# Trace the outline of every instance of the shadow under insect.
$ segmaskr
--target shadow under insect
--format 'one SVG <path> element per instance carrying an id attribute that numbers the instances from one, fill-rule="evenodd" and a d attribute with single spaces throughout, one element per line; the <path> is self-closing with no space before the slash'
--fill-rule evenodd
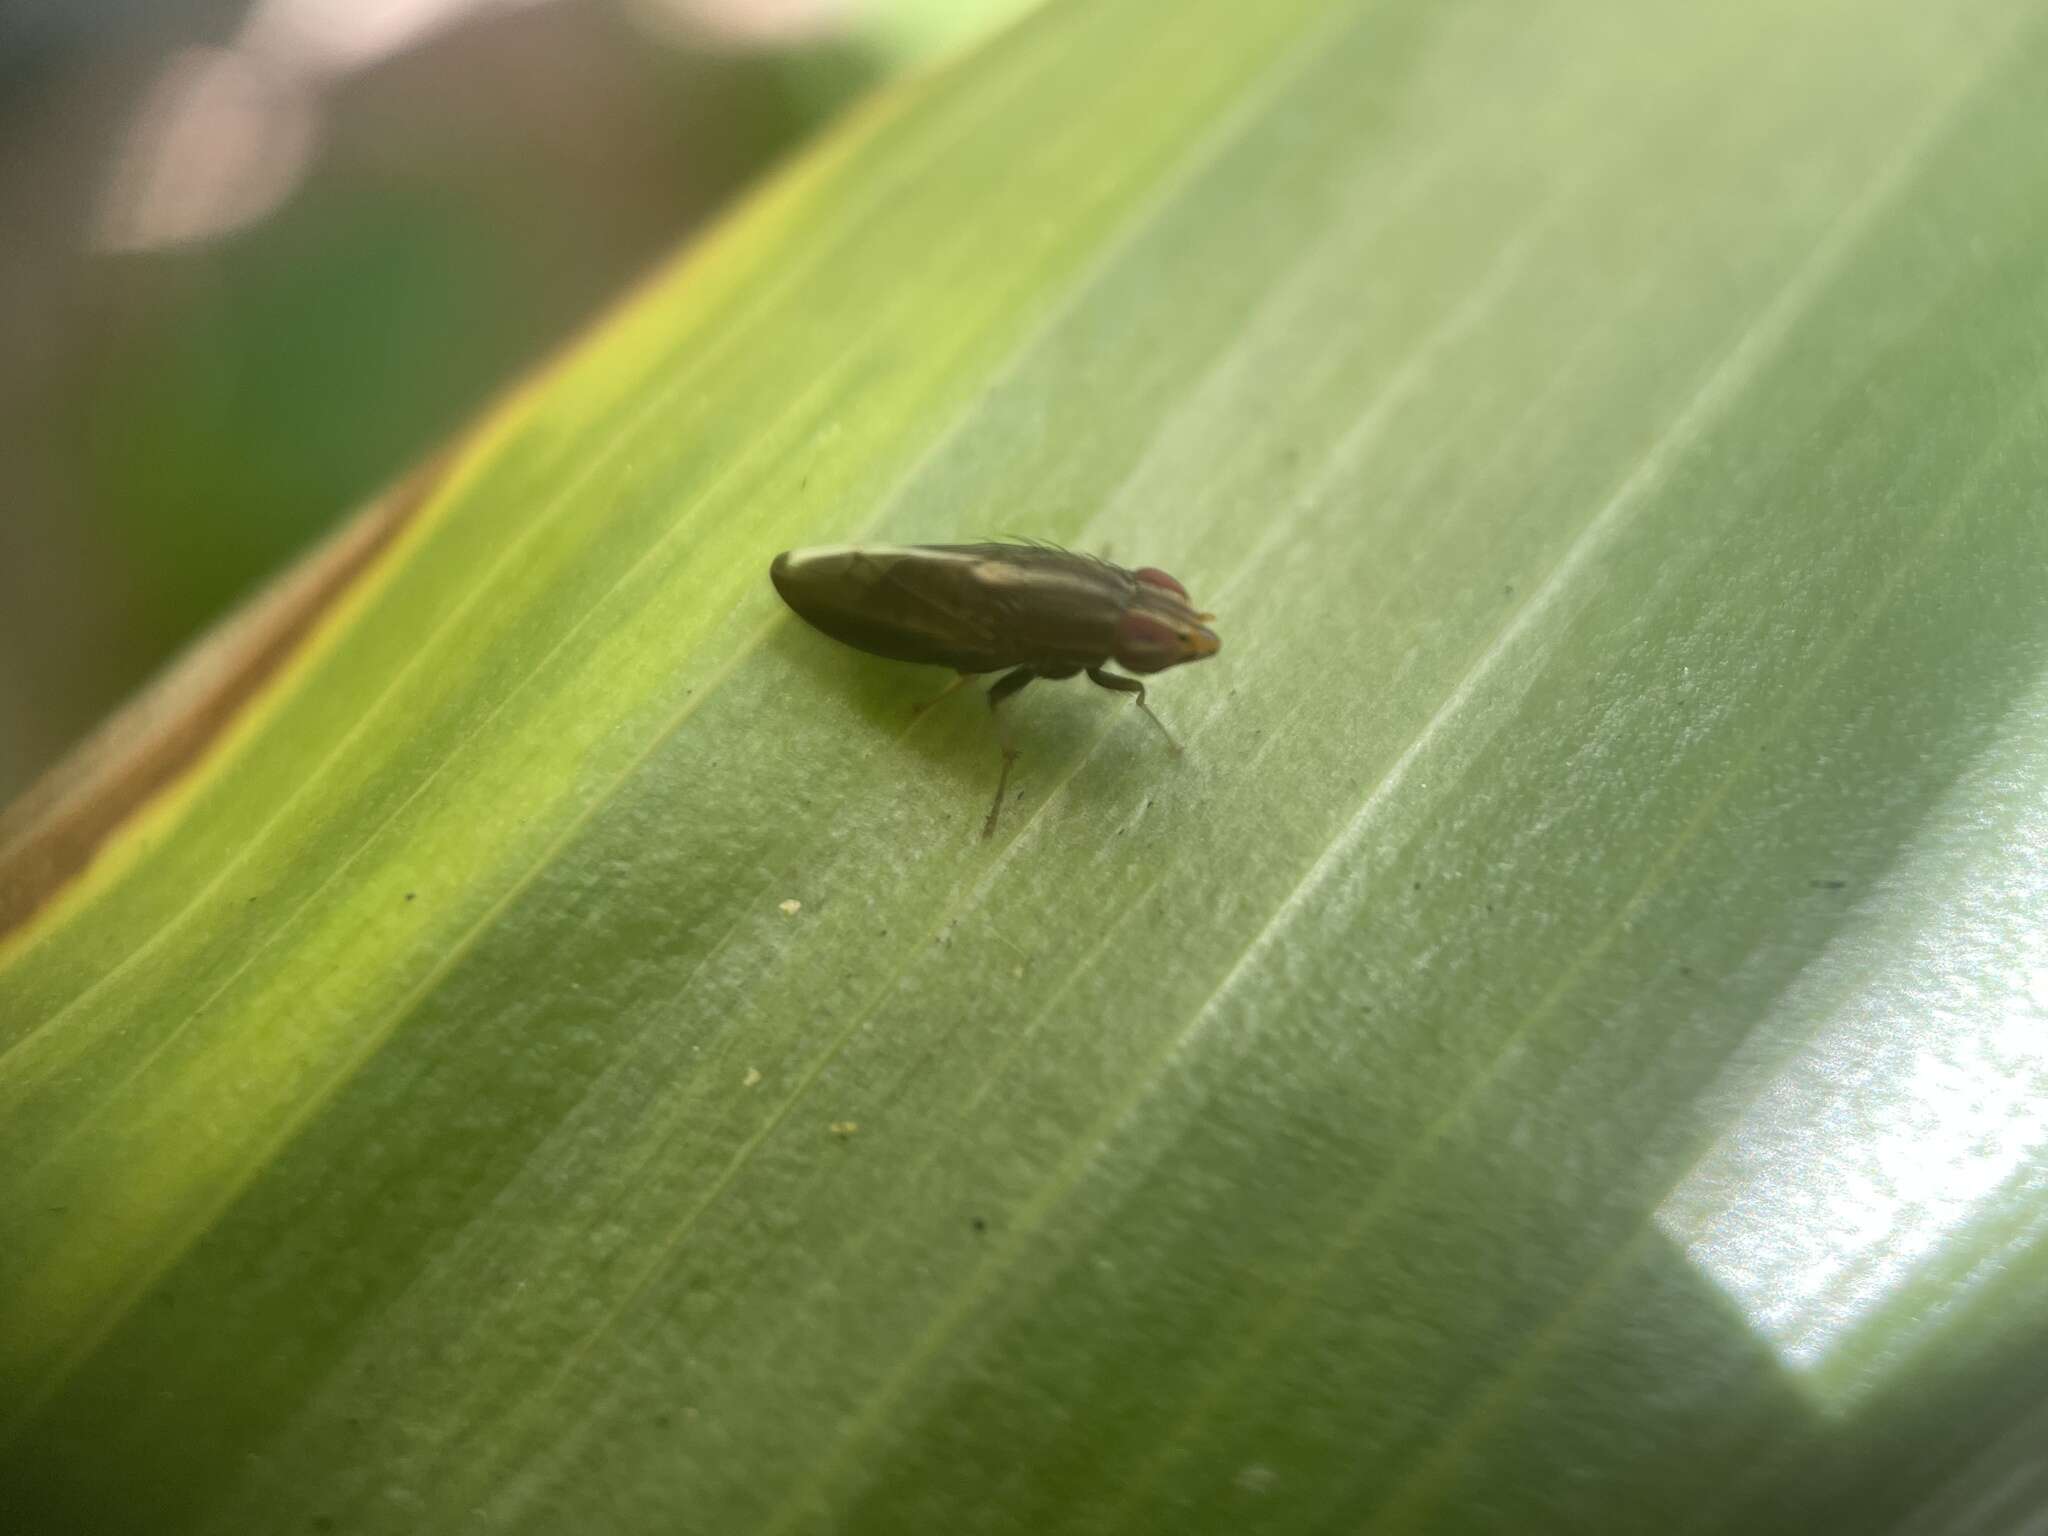
<path id="1" fill-rule="evenodd" d="M 816 689 L 857 719 L 846 727 L 872 733 L 872 743 L 888 751 L 913 754 L 936 776 L 959 783 L 964 793 L 963 805 L 988 793 L 992 778 L 998 785 L 982 825 L 983 836 L 991 835 L 1005 796 L 1022 796 L 1054 768 L 1088 754 L 1106 724 L 1099 710 L 1119 705 L 1094 689 L 1012 688 L 994 708 L 987 701 L 992 690 L 1013 672 L 988 675 L 954 674 L 940 668 L 893 666 L 821 642 L 793 625 L 774 643 L 792 669 L 816 680 Z M 1166 745 L 1155 740 L 1140 743 L 1147 749 Z M 954 814 L 950 804 L 940 814 Z"/>

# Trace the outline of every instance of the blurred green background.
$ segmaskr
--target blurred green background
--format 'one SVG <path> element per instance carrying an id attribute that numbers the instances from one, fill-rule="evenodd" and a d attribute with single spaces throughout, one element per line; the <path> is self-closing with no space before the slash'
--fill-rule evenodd
<path id="1" fill-rule="evenodd" d="M 0 806 L 11 800 L 202 630 L 449 434 L 773 163 L 886 76 L 933 63 L 1029 6 L 1027 0 L 49 0 L 0 6 L 0 459 L 9 469 L 0 515 Z"/>

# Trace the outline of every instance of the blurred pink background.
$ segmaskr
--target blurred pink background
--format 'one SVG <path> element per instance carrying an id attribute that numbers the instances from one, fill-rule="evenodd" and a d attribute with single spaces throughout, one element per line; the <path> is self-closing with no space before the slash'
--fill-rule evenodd
<path id="1" fill-rule="evenodd" d="M 0 460 L 9 470 L 0 509 L 0 807 L 6 804 L 206 626 L 461 424 L 493 391 L 546 351 L 739 190 L 891 73 L 937 58 L 1026 7 L 1023 0 L 11 0 L 0 6 Z"/>

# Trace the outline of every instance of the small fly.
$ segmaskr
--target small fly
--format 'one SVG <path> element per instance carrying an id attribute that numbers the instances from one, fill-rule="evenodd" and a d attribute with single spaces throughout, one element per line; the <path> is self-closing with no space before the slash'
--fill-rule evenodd
<path id="1" fill-rule="evenodd" d="M 1102 560 L 1036 544 L 995 542 L 952 546 L 831 546 L 789 551 L 775 557 L 769 575 L 781 597 L 803 620 L 833 639 L 886 659 L 950 667 L 961 676 L 922 710 L 984 673 L 1005 672 L 986 692 L 1002 751 L 1002 770 L 982 835 L 992 835 L 1017 750 L 999 707 L 1034 679 L 1066 679 L 1083 672 L 1100 687 L 1130 694 L 1178 754 L 1180 747 L 1147 705 L 1143 683 L 1104 669 L 1111 660 L 1130 672 L 1149 674 L 1216 654 L 1221 644 L 1178 580 L 1155 568 L 1125 569 Z"/>

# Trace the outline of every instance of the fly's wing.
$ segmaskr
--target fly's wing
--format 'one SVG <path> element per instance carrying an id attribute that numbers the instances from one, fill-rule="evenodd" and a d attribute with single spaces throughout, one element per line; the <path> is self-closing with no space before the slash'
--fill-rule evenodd
<path id="1" fill-rule="evenodd" d="M 782 597 L 798 615 L 828 636 L 866 652 L 896 660 L 944 666 L 975 674 L 1017 664 L 1014 647 L 1004 643 L 1007 599 L 982 577 L 986 546 L 938 547 L 874 546 L 796 550 L 776 558 L 770 575 Z"/>
<path id="2" fill-rule="evenodd" d="M 1009 542 L 955 546 L 848 546 L 794 551 L 777 558 L 770 573 L 788 605 L 815 627 L 846 644 L 892 659 L 946 666 L 969 674 L 1026 665 L 1061 674 L 1106 661 L 1134 583 L 1130 574 L 1105 562 L 1051 548 Z"/>

